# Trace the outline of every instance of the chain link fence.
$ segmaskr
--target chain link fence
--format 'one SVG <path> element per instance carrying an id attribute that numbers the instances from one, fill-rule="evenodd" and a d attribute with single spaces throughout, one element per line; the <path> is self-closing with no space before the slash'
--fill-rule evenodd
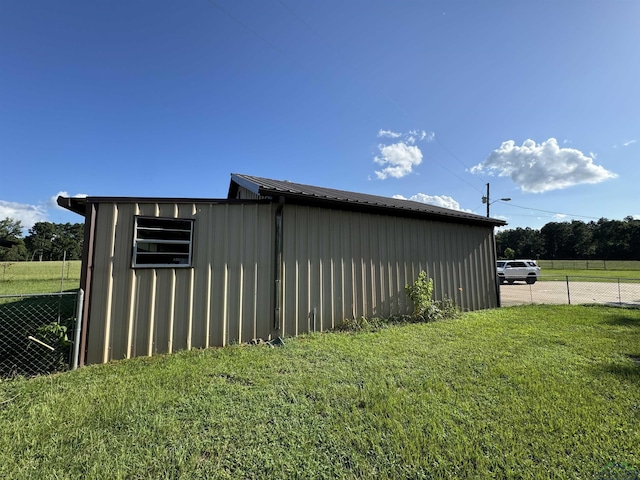
<path id="1" fill-rule="evenodd" d="M 640 279 L 618 278 L 608 278 L 588 276 L 561 276 L 546 275 L 538 277 L 538 281 L 531 285 L 521 282 L 500 285 L 501 306 L 507 306 L 533 303 L 542 304 L 602 304 L 640 307 Z"/>
<path id="2" fill-rule="evenodd" d="M 73 354 L 77 352 L 73 349 L 77 310 L 83 296 L 80 291 L 48 294 L 8 295 L 0 295 L 0 379 L 18 376 L 32 376 L 68 370 L 74 366 Z"/>

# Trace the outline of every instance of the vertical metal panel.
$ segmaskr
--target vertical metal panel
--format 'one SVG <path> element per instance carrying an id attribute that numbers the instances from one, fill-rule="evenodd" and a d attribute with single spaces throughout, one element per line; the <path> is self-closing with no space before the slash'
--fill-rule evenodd
<path id="1" fill-rule="evenodd" d="M 105 205 L 100 207 L 95 223 L 95 236 L 94 259 L 91 287 L 92 291 L 91 304 L 105 313 L 110 310 L 111 282 L 114 234 L 115 216 L 115 207 L 111 205 Z M 102 363 L 108 356 L 108 349 L 110 325 L 105 322 L 89 323 L 87 342 L 88 349 L 86 363 Z"/>
<path id="2" fill-rule="evenodd" d="M 273 213 L 270 204 L 131 203 L 123 202 L 101 204 L 96 222 L 93 288 L 93 296 L 89 310 L 89 325 L 87 363 L 98 363 L 120 358 L 169 352 L 196 347 L 221 346 L 231 342 L 246 342 L 257 335 L 267 338 L 272 335 L 273 281 Z M 193 252 L 193 268 L 131 268 L 131 258 L 135 215 L 194 219 Z"/>
<path id="3" fill-rule="evenodd" d="M 274 306 L 274 207 L 268 204 L 120 203 L 101 204 L 95 221 L 94 269 L 87 341 L 87 363 L 104 362 L 112 359 L 247 341 L 255 337 L 266 338 L 273 334 L 296 335 L 307 331 L 329 329 L 345 318 L 356 316 L 384 316 L 394 313 L 407 313 L 412 309 L 403 289 L 424 269 L 434 280 L 436 298 L 450 297 L 462 308 L 471 310 L 496 306 L 492 228 L 291 205 L 285 205 L 283 222 L 282 327 L 277 333 L 272 330 L 272 313 Z M 194 218 L 193 268 L 131 268 L 131 253 L 135 215 Z"/>
<path id="4" fill-rule="evenodd" d="M 495 267 L 490 253 L 494 236 L 491 227 L 469 225 L 342 211 L 286 204 L 284 211 L 283 286 L 283 330 L 288 335 L 300 334 L 313 328 L 308 320 L 315 310 L 315 325 L 321 329 L 330 328 L 345 318 L 362 316 L 386 316 L 393 313 L 409 313 L 412 306 L 405 292 L 405 285 L 412 283 L 423 269 L 434 281 L 434 296 L 438 299 L 448 297 L 465 310 L 496 307 L 495 288 L 491 283 L 492 272 Z"/>
<path id="5" fill-rule="evenodd" d="M 243 199 L 256 200 L 260 199 L 269 198 L 267 197 L 261 196 L 253 192 L 252 192 L 244 187 L 240 186 L 238 189 L 237 194 L 235 198 L 238 199 Z"/>

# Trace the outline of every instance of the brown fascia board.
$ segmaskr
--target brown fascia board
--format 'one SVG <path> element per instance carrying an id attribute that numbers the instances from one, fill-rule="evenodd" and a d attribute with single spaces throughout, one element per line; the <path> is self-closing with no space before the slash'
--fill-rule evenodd
<path id="1" fill-rule="evenodd" d="M 57 204 L 61 207 L 71 211 L 82 216 L 85 216 L 85 213 L 87 201 L 87 197 L 68 197 L 58 196 L 57 200 Z"/>
<path id="2" fill-rule="evenodd" d="M 172 197 L 65 197 L 59 196 L 57 200 L 58 205 L 77 214 L 84 216 L 85 214 L 86 205 L 90 203 L 98 204 L 103 203 L 158 203 L 199 204 L 241 204 L 270 203 L 270 200 L 230 199 L 215 199 Z"/>

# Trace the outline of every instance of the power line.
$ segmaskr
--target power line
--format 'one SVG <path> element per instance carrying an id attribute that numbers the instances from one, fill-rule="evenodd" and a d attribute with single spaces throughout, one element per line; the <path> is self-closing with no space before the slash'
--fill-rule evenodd
<path id="1" fill-rule="evenodd" d="M 344 63 L 350 67 L 352 71 L 355 71 L 348 60 L 325 39 L 321 34 L 302 18 L 297 13 L 281 0 L 278 2 L 294 17 L 318 38 L 328 48 L 341 59 Z M 364 80 L 376 89 L 376 90 L 408 117 L 408 113 L 390 96 L 377 85 L 373 80 L 367 78 Z"/>
<path id="2" fill-rule="evenodd" d="M 350 68 L 353 73 L 355 70 L 351 65 L 349 60 L 344 57 L 341 52 L 337 50 L 314 28 L 301 17 L 290 7 L 282 0 L 278 0 L 281 5 L 294 17 L 311 32 L 328 48 Z M 407 118 L 412 121 L 417 123 L 415 118 L 375 82 L 368 77 L 363 80 L 373 87 L 379 93 L 391 103 Z M 467 165 L 446 146 L 441 142 L 437 136 L 434 137 L 435 142 L 447 153 L 461 165 L 466 170 L 470 169 Z M 433 161 L 441 166 L 446 171 L 457 178 L 464 183 L 481 193 L 484 191 L 472 184 L 448 168 L 441 162 L 434 158 Z"/>
<path id="3" fill-rule="evenodd" d="M 588 216 L 561 212 L 538 209 L 514 204 L 511 202 L 501 202 L 511 206 L 527 210 L 531 210 L 550 214 L 557 215 L 562 215 L 570 217 L 576 217 L 592 219 L 599 220 L 599 217 Z"/>
<path id="4" fill-rule="evenodd" d="M 296 60 L 290 56 L 285 52 L 249 26 L 233 15 L 228 11 L 219 5 L 213 0 L 207 0 L 208 3 L 219 10 L 235 22 L 254 35 L 266 44 L 275 50 L 291 62 L 308 73 L 311 74 L 305 67 Z"/>
<path id="5" fill-rule="evenodd" d="M 213 0 L 207 0 L 208 3 L 220 11 L 236 23 L 259 39 L 321 84 L 324 84 L 319 77 L 306 67 L 258 32 L 232 14 Z M 318 38 L 339 58 L 353 71 L 355 71 L 348 60 L 338 51 L 316 30 L 283 1 L 279 0 L 280 4 L 295 18 Z M 417 123 L 415 118 L 377 84 L 372 80 L 367 77 L 364 81 L 369 84 L 400 111 L 405 117 L 412 121 Z M 442 162 L 435 158 L 431 160 L 437 164 L 447 172 L 478 192 L 484 193 L 478 186 L 472 184 L 449 168 Z M 455 160 L 468 172 L 469 167 L 457 156 L 436 136 L 434 136 L 435 142 L 450 156 Z M 347 99 L 355 108 L 363 112 L 365 111 L 350 99 Z"/>
<path id="6" fill-rule="evenodd" d="M 286 59 L 299 68 L 317 82 L 331 95 L 330 90 L 325 84 L 325 82 L 316 74 L 297 60 L 248 25 L 219 5 L 213 0 L 207 0 L 208 3 L 219 10 L 232 20 L 252 34 L 280 54 Z M 351 98 L 347 97 L 346 101 L 350 103 L 354 108 L 366 114 L 368 113 L 359 105 L 354 102 Z"/>

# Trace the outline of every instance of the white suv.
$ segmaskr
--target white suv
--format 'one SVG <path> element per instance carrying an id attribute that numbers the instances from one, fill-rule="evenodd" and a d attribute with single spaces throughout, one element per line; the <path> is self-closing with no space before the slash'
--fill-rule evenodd
<path id="1" fill-rule="evenodd" d="M 534 284 L 540 274 L 540 269 L 533 260 L 501 260 L 497 262 L 497 273 L 500 284 L 507 283 L 512 284 L 516 281 L 524 281 L 528 284 Z"/>

